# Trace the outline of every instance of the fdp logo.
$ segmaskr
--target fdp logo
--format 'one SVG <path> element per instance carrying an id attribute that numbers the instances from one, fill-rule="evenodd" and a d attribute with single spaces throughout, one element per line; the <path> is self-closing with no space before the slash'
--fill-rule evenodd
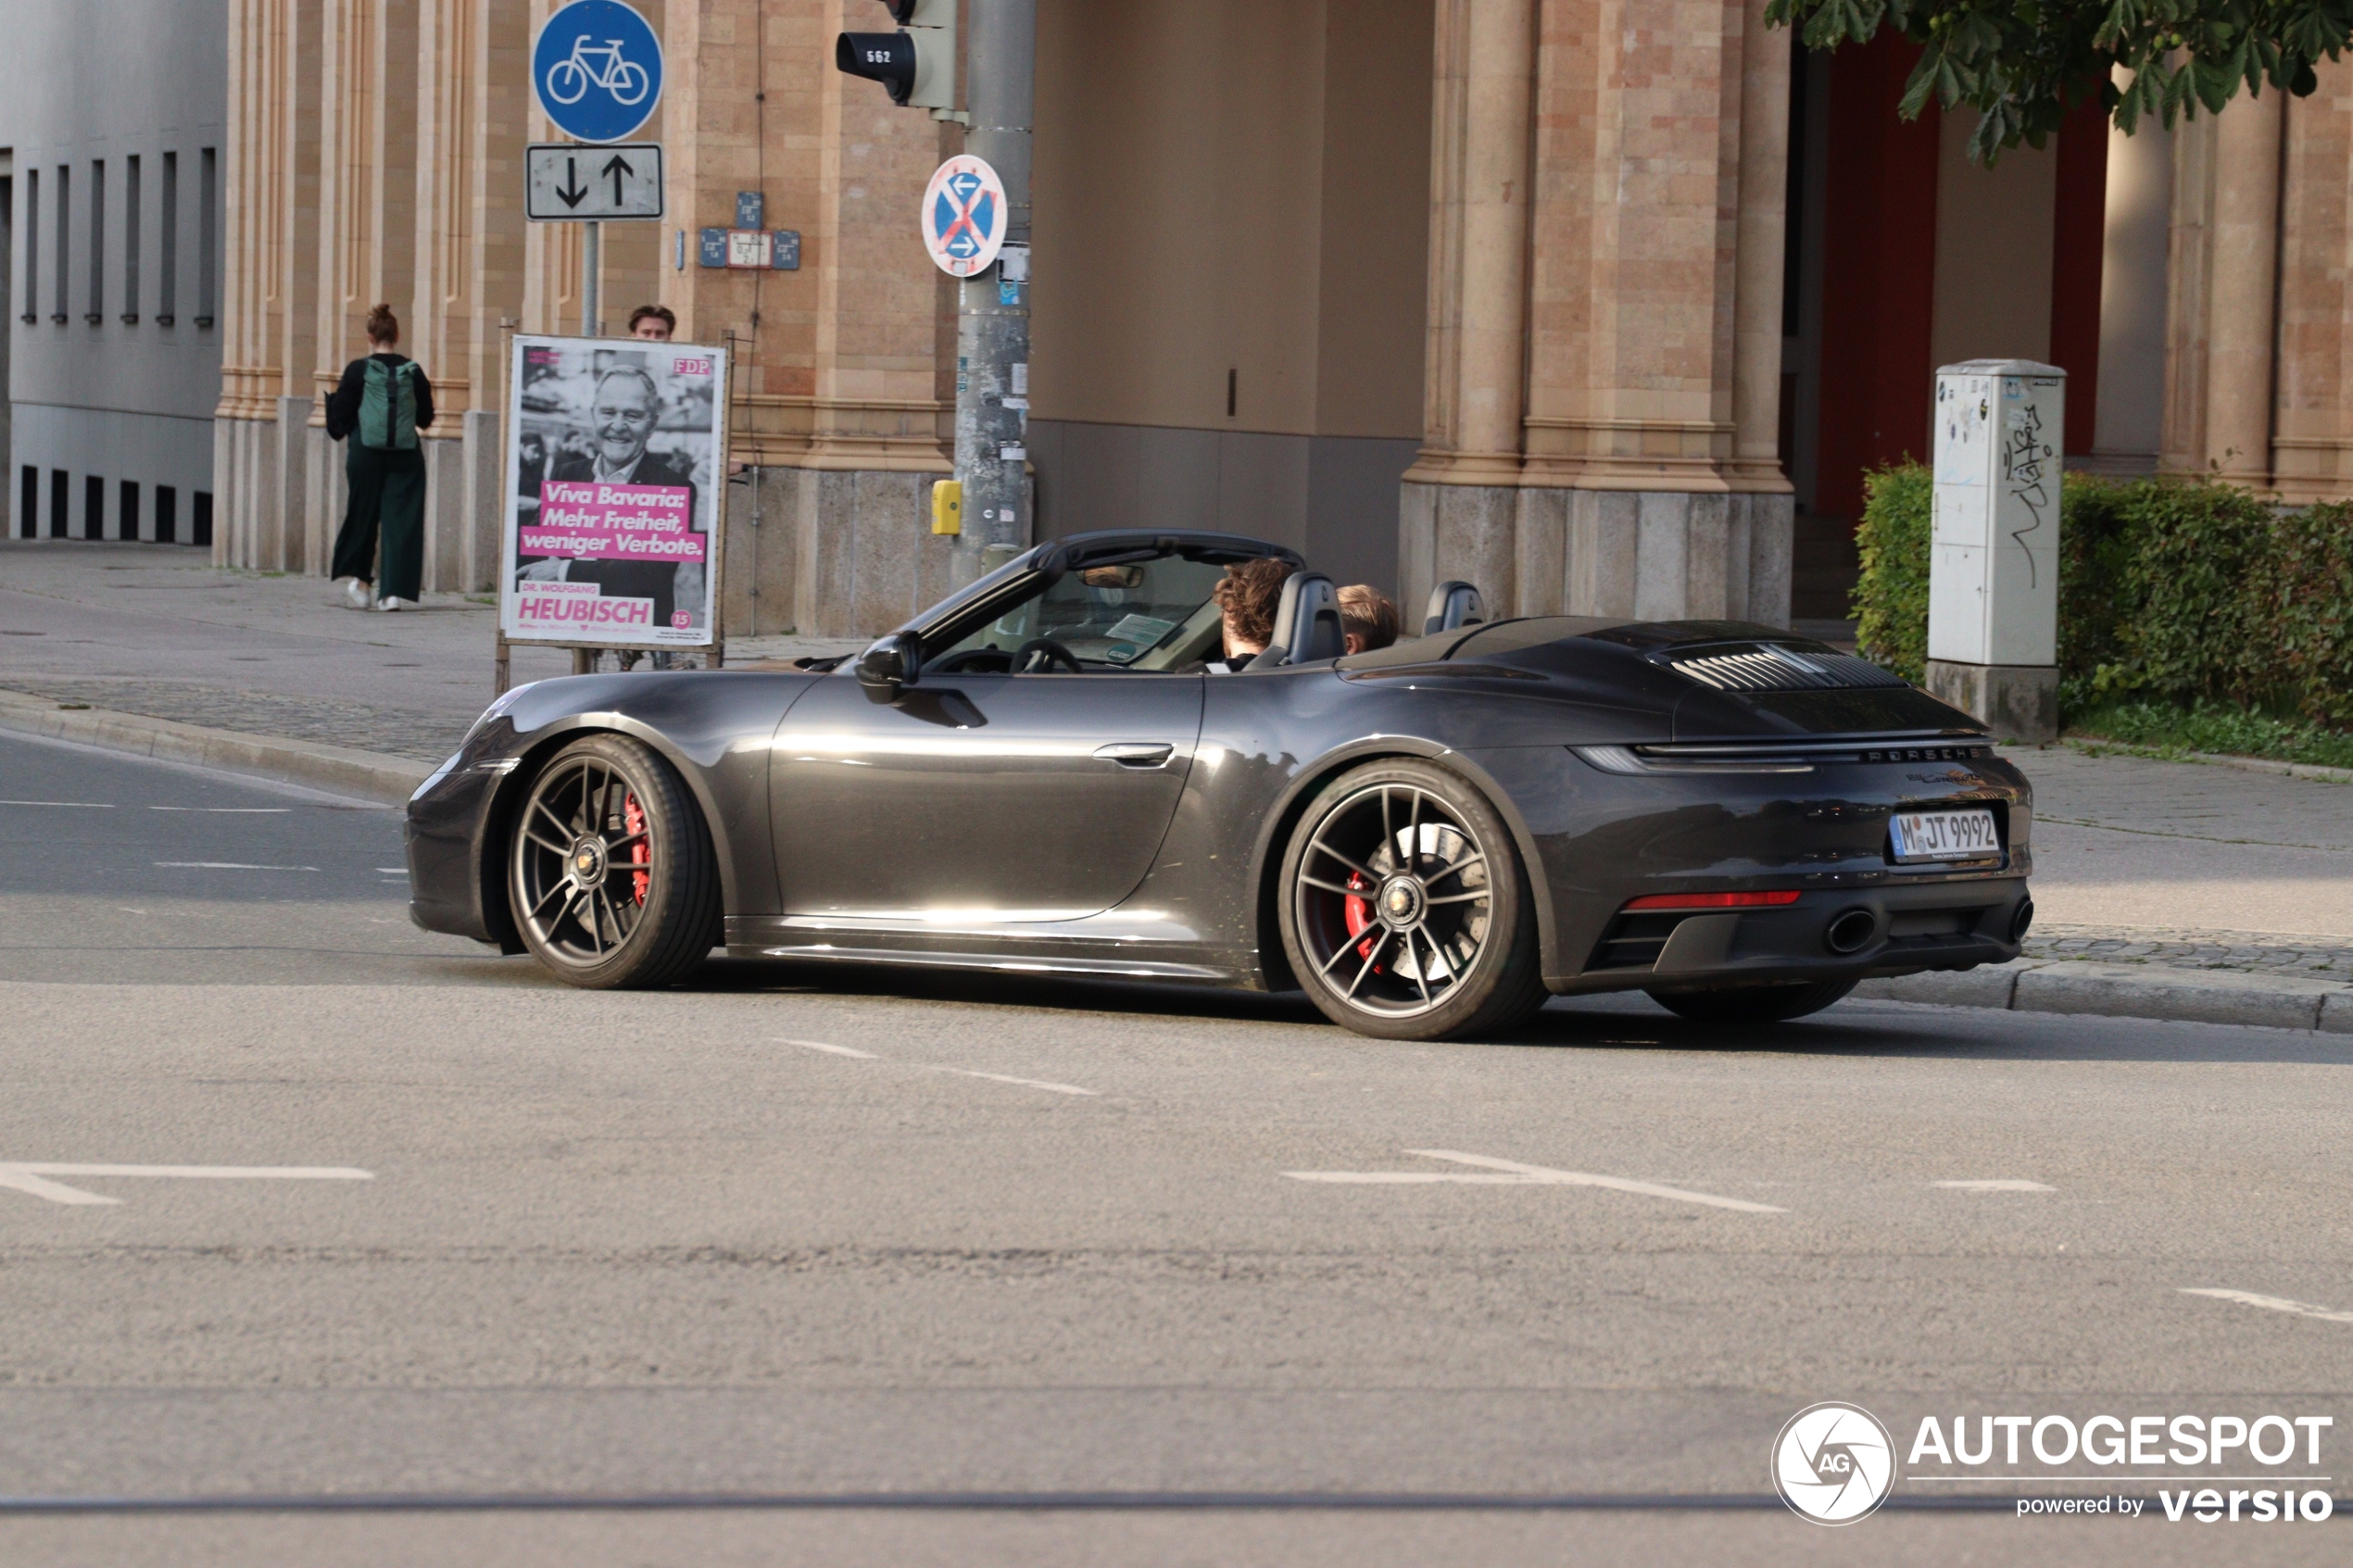
<path id="1" fill-rule="evenodd" d="M 1881 1507 L 1894 1481 L 1894 1442 L 1886 1428 L 1869 1412 L 1849 1404 L 1827 1402 L 1809 1407 L 1789 1420 L 1775 1441 L 1771 1459 L 1777 1489 L 1783 1501 L 1804 1519 L 1826 1525 L 1843 1525 L 1865 1517 Z"/>

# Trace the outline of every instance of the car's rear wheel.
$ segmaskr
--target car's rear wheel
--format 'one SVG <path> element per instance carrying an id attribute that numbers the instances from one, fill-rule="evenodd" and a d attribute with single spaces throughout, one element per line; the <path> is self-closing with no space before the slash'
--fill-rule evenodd
<path id="1" fill-rule="evenodd" d="M 1705 1023 L 1769 1023 L 1785 1022 L 1820 1011 L 1846 997 L 1859 982 L 1854 979 L 1804 983 L 1732 985 L 1687 990 L 1652 990 L 1647 993 L 1660 1005 L 1686 1019 Z"/>
<path id="2" fill-rule="evenodd" d="M 1292 971 L 1315 1004 L 1332 1020 L 1361 1033 L 1387 1038 L 1435 1039 L 1503 1031 L 1525 1021 L 1545 1002 L 1532 891 L 1507 826 L 1481 793 L 1458 775 L 1427 761 L 1398 759 L 1368 764 L 1334 780 L 1309 806 L 1290 840 L 1280 872 L 1280 930 Z"/>
<path id="3" fill-rule="evenodd" d="M 650 749 L 624 736 L 599 734 L 566 746 L 534 779 L 516 820 L 509 858 L 510 897 L 518 928 L 532 953 L 565 982 L 587 988 L 654 987 L 671 984 L 705 960 L 721 935 L 721 904 L 715 859 L 704 820 L 675 771 Z"/>

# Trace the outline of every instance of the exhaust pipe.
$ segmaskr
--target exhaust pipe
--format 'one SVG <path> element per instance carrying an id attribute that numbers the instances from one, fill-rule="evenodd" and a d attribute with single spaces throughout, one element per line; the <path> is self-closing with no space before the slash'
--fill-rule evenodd
<path id="1" fill-rule="evenodd" d="M 1877 934 L 1879 925 L 1878 917 L 1869 909 L 1854 908 L 1841 913 L 1829 923 L 1824 935 L 1825 946 L 1834 954 L 1844 956 L 1858 952 L 1869 944 Z"/>
<path id="2" fill-rule="evenodd" d="M 2031 928 L 2034 916 L 2034 906 L 2032 898 L 2022 898 L 2014 914 L 2010 925 L 2009 940 L 2014 944 L 2022 942 Z"/>

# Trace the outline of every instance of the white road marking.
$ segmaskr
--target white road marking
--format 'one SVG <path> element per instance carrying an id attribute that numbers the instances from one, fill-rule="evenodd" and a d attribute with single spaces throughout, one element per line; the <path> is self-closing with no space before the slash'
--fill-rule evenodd
<path id="1" fill-rule="evenodd" d="M 158 861 L 152 863 L 157 867 L 173 869 L 217 869 L 268 872 L 318 872 L 318 867 L 304 865 L 273 865 L 229 862 L 199 862 Z"/>
<path id="2" fill-rule="evenodd" d="M 147 809 L 151 810 L 179 812 L 196 812 L 213 814 L 284 814 L 291 811 L 292 808 L 205 808 L 171 805 L 151 805 Z"/>
<path id="3" fill-rule="evenodd" d="M 1048 1081 L 1041 1081 L 971 1070 L 926 1065 L 925 1070 L 982 1079 L 1012 1085 L 1030 1087 L 1071 1096 L 1096 1097 L 1099 1092 L 1087 1088 Z"/>
<path id="4" fill-rule="evenodd" d="M 6 799 L 0 801 L 0 807 L 21 807 L 94 809 L 111 809 L 117 808 L 111 803 L 73 802 Z"/>
<path id="5" fill-rule="evenodd" d="M 1282 1172 L 1283 1176 L 1302 1181 L 1347 1184 L 1389 1185 L 1436 1183 L 1504 1185 L 1586 1185 L 1726 1209 L 1743 1212 L 1786 1213 L 1781 1208 L 1615 1176 L 1559 1170 L 1490 1157 L 1440 1149 L 1407 1149 L 1408 1154 L 1480 1167 L 1492 1173 Z"/>
<path id="6" fill-rule="evenodd" d="M 373 1180 L 373 1173 L 354 1168 L 171 1166 L 12 1161 L 0 1163 L 0 1188 L 13 1189 L 65 1205 L 115 1205 L 122 1200 L 44 1179 L 49 1176 L 224 1179 Z"/>
<path id="7" fill-rule="evenodd" d="M 2181 1292 L 2334 1323 L 2353 1323 L 2353 1311 L 2344 1311 L 2290 1299 L 2230 1289 L 2182 1287 Z"/>
<path id="8" fill-rule="evenodd" d="M 1070 1085 L 932 1064 L 906 1063 L 917 1070 L 972 1077 L 1018 1086 L 1030 1087 L 1071 1096 L 1096 1097 L 1099 1091 Z M 858 1060 L 886 1060 L 873 1053 L 823 1042 L 778 1037 L 778 1042 L 817 1051 Z"/>
<path id="9" fill-rule="evenodd" d="M 2055 1187 L 2025 1179 L 1972 1179 L 1937 1181 L 1933 1185 L 1939 1188 L 1975 1192 L 2054 1192 Z"/>
<path id="10" fill-rule="evenodd" d="M 820 1052 L 860 1060 L 881 1060 L 871 1053 L 837 1045 L 806 1040 L 779 1038 L 778 1042 Z"/>
<path id="11" fill-rule="evenodd" d="M 389 868 L 381 867 L 373 869 L 380 873 L 399 875 L 404 876 L 408 874 L 404 867 L 395 867 Z"/>

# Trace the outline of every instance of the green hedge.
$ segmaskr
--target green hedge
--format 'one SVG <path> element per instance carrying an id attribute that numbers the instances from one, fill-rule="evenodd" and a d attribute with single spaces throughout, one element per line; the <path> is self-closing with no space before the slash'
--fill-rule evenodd
<path id="1" fill-rule="evenodd" d="M 2215 703 L 2299 716 L 2306 723 L 2353 730 L 2353 503 L 2334 503 L 2285 513 L 2246 491 L 2210 483 L 2170 480 L 2124 481 L 2070 473 L 2062 490 L 2059 658 L 2063 710 L 2072 714 L 2126 700 L 2153 700 L 2186 708 Z M 1858 541 L 1864 572 L 1853 597 L 1865 655 L 1918 682 L 1925 667 L 1932 483 L 1927 468 L 1906 464 L 1869 474 Z"/>

